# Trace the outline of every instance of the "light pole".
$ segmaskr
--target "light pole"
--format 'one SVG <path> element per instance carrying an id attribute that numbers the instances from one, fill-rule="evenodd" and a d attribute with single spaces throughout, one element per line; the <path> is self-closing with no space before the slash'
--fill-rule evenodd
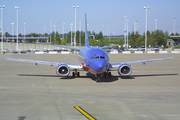
<path id="1" fill-rule="evenodd" d="M 51 43 L 51 24 L 52 20 L 50 20 L 50 45 Z"/>
<path id="2" fill-rule="evenodd" d="M 138 21 L 136 21 L 136 30 L 138 33 Z"/>
<path id="3" fill-rule="evenodd" d="M 128 49 L 128 21 L 130 20 L 127 20 L 127 51 Z"/>
<path id="4" fill-rule="evenodd" d="M 5 6 L 3 4 L 1 7 L 0 5 L 1 11 L 1 53 L 3 53 L 3 11 L 2 10 Z"/>
<path id="5" fill-rule="evenodd" d="M 147 53 L 147 11 L 149 8 L 149 6 L 146 7 L 145 5 L 144 9 L 146 9 L 146 16 L 145 29 L 145 53 Z"/>
<path id="6" fill-rule="evenodd" d="M 71 22 L 70 26 L 71 24 L 71 47 L 72 45 L 72 32 L 73 22 Z"/>
<path id="7" fill-rule="evenodd" d="M 157 30 L 157 19 L 155 19 L 155 30 Z"/>
<path id="8" fill-rule="evenodd" d="M 7 37 L 9 33 L 9 27 L 7 27 L 7 34 L 8 32 Z M 8 37 L 6 40 L 8 41 Z"/>
<path id="9" fill-rule="evenodd" d="M 136 21 L 138 20 L 134 21 L 134 33 L 135 35 L 138 30 L 138 21 Z"/>
<path id="10" fill-rule="evenodd" d="M 175 35 L 175 22 L 176 18 L 174 16 L 173 20 L 174 18 L 174 37 Z"/>
<path id="11" fill-rule="evenodd" d="M 134 33 L 135 35 L 136 27 L 136 22 L 134 21 L 133 20 L 134 24 Z"/>
<path id="12" fill-rule="evenodd" d="M 27 23 L 24 23 L 24 43 L 25 41 L 25 24 Z"/>
<path id="13" fill-rule="evenodd" d="M 67 41 L 67 36 L 68 30 L 66 30 L 66 43 Z"/>
<path id="14" fill-rule="evenodd" d="M 7 33 L 9 33 L 9 27 L 7 27 Z"/>
<path id="15" fill-rule="evenodd" d="M 12 41 L 14 41 L 14 23 L 11 23 L 12 27 Z"/>
<path id="16" fill-rule="evenodd" d="M 75 10 L 75 31 L 74 40 L 74 44 L 75 46 L 73 47 L 76 47 L 76 9 L 80 7 L 78 6 L 73 6 L 73 7 Z"/>
<path id="17" fill-rule="evenodd" d="M 81 46 L 81 21 L 78 23 L 80 24 L 79 27 L 79 46 Z"/>
<path id="18" fill-rule="evenodd" d="M 125 24 L 124 35 L 124 44 L 126 48 L 126 23 L 127 21 L 126 20 L 127 16 L 124 16 L 125 20 Z"/>
<path id="19" fill-rule="evenodd" d="M 111 26 L 109 24 L 109 43 L 110 41 L 110 34 L 111 36 L 110 32 L 110 28 Z"/>
<path id="20" fill-rule="evenodd" d="M 16 50 L 18 51 L 18 10 L 20 7 L 19 6 L 15 6 L 15 9 L 17 9 L 17 46 Z"/>
<path id="21" fill-rule="evenodd" d="M 64 38 L 64 27 L 65 23 L 63 23 L 63 40 Z"/>
<path id="22" fill-rule="evenodd" d="M 45 36 L 45 30 L 46 26 L 44 26 L 44 38 Z"/>
<path id="23" fill-rule="evenodd" d="M 104 21 L 103 23 L 103 37 L 104 35 Z"/>
<path id="24" fill-rule="evenodd" d="M 138 30 L 138 21 L 136 21 L 138 20 L 134 21 L 134 33 L 135 35 Z"/>
<path id="25" fill-rule="evenodd" d="M 54 25 L 53 24 L 54 28 L 54 44 L 56 44 L 56 26 Z"/>

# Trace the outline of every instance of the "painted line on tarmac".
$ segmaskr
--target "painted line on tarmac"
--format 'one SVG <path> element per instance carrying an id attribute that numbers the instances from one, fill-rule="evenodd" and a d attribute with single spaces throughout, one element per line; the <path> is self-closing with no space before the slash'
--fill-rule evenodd
<path id="1" fill-rule="evenodd" d="M 75 110 L 76 109 L 83 115 L 90 120 L 98 120 L 96 119 L 84 110 L 79 106 L 74 106 Z"/>

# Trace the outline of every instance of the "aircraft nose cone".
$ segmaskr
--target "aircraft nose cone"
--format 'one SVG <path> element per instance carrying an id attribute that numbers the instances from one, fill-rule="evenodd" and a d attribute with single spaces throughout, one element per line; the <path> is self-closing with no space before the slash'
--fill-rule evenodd
<path id="1" fill-rule="evenodd" d="M 98 60 L 100 61 L 96 62 L 96 68 L 97 72 L 104 72 L 105 68 L 106 60 Z"/>
<path id="2" fill-rule="evenodd" d="M 98 66 L 97 64 L 98 68 L 98 69 L 102 69 L 104 67 L 104 63 L 100 62 Z"/>

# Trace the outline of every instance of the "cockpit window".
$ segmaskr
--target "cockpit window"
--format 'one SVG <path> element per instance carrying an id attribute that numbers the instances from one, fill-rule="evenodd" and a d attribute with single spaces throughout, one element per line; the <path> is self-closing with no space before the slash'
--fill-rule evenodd
<path id="1" fill-rule="evenodd" d="M 100 59 L 105 59 L 105 56 L 100 56 Z"/>
<path id="2" fill-rule="evenodd" d="M 99 56 L 94 56 L 94 59 L 99 59 Z"/>
<path id="3" fill-rule="evenodd" d="M 105 59 L 105 56 L 92 56 L 91 59 Z"/>

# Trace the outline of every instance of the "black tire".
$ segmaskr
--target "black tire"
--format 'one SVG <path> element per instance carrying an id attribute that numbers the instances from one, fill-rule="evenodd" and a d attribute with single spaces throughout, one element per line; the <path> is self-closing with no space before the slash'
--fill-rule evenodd
<path id="1" fill-rule="evenodd" d="M 109 78 L 111 78 L 111 72 L 108 73 Z"/>
<path id="2" fill-rule="evenodd" d="M 104 76 L 105 79 L 107 77 L 107 73 L 105 71 Z"/>
<path id="3" fill-rule="evenodd" d="M 80 77 L 80 72 L 77 72 L 77 77 Z"/>
<path id="4" fill-rule="evenodd" d="M 75 78 L 75 74 L 76 73 L 72 72 L 72 77 Z"/>

